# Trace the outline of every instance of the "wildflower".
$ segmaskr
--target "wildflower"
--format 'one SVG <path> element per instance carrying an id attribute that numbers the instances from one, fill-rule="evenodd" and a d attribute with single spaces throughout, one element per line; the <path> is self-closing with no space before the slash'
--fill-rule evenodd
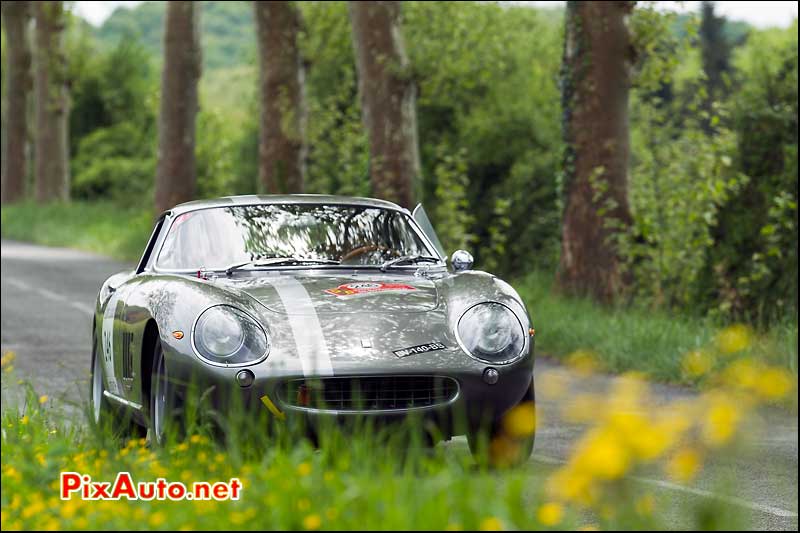
<path id="1" fill-rule="evenodd" d="M 165 522 L 166 518 L 165 514 L 159 511 L 151 514 L 148 522 L 151 527 L 156 528 L 160 526 Z"/>
<path id="2" fill-rule="evenodd" d="M 45 404 L 48 400 L 49 399 L 47 395 L 41 395 L 39 398 L 39 404 L 41 405 Z"/>
<path id="3" fill-rule="evenodd" d="M 534 433 L 536 429 L 536 411 L 533 402 L 525 402 L 511 409 L 503 418 L 503 428 L 508 435 L 515 438 L 524 438 Z"/>
<path id="4" fill-rule="evenodd" d="M 740 352 L 748 348 L 751 343 L 751 330 L 746 326 L 738 324 L 724 329 L 717 334 L 716 341 L 717 347 L 722 353 L 729 354 Z"/>
<path id="5" fill-rule="evenodd" d="M 768 400 L 774 400 L 782 398 L 788 395 L 793 388 L 793 382 L 790 376 L 786 371 L 776 368 L 768 368 L 757 375 L 752 387 L 760 396 Z"/>
<path id="6" fill-rule="evenodd" d="M 5 367 L 15 360 L 16 356 L 15 352 L 11 351 L 7 351 L 1 358 L 0 356 L 0 367 Z"/>
<path id="7" fill-rule="evenodd" d="M 309 530 L 316 530 L 320 528 L 321 524 L 321 518 L 316 514 L 306 516 L 303 520 L 303 525 L 304 529 Z"/>
<path id="8" fill-rule="evenodd" d="M 593 430 L 583 437 L 577 448 L 577 453 L 574 459 L 577 468 L 591 476 L 596 476 L 603 479 L 616 479 L 624 475 L 629 466 L 630 458 L 624 446 L 613 431 L 607 430 Z"/>
<path id="9" fill-rule="evenodd" d="M 299 475 L 304 477 L 309 475 L 310 474 L 312 469 L 310 464 L 306 462 L 304 462 L 299 464 L 297 468 L 297 472 Z"/>
<path id="10" fill-rule="evenodd" d="M 707 352 L 703 350 L 694 350 L 687 353 L 682 360 L 682 368 L 683 372 L 687 377 L 694 378 L 700 377 L 708 373 L 713 367 L 714 361 L 711 355 Z"/>
<path id="11" fill-rule="evenodd" d="M 597 525 L 593 524 L 586 524 L 577 529 L 580 531 L 599 531 L 599 527 Z"/>
<path id="12" fill-rule="evenodd" d="M 482 531 L 502 531 L 504 528 L 502 521 L 496 517 L 488 517 L 483 519 L 480 523 L 479 528 Z"/>
<path id="13" fill-rule="evenodd" d="M 578 350 L 567 356 L 567 364 L 577 373 L 582 376 L 588 376 L 601 370 L 601 366 L 595 353 L 587 350 Z"/>
<path id="14" fill-rule="evenodd" d="M 679 481 L 684 482 L 691 480 L 697 473 L 700 467 L 701 461 L 701 456 L 696 450 L 689 448 L 683 448 L 675 453 L 666 465 L 666 470 L 669 476 Z"/>
<path id="15" fill-rule="evenodd" d="M 564 512 L 561 504 L 551 502 L 541 505 L 537 512 L 537 519 L 542 524 L 550 527 L 558 525 L 562 521 Z"/>
<path id="16" fill-rule="evenodd" d="M 20 421 L 21 424 L 23 425 L 27 425 L 29 421 L 29 417 L 26 415 L 24 415 Z"/>
<path id="17" fill-rule="evenodd" d="M 719 446 L 726 443 L 734 434 L 741 418 L 741 414 L 738 407 L 732 400 L 721 394 L 716 394 L 711 397 L 711 403 L 702 426 L 703 438 L 710 446 Z"/>

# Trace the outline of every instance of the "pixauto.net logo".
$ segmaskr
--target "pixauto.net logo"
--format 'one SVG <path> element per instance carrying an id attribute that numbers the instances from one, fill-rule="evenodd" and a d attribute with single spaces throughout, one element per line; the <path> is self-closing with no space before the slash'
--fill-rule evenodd
<path id="1" fill-rule="evenodd" d="M 60 496 L 62 500 L 69 500 L 74 496 L 84 500 L 119 500 L 125 498 L 129 500 L 169 500 L 173 501 L 190 500 L 214 500 L 218 501 L 233 500 L 239 500 L 241 492 L 242 485 L 238 478 L 232 478 L 227 482 L 193 482 L 190 487 L 181 482 L 170 482 L 163 478 L 159 478 L 155 481 L 135 482 L 129 472 L 119 472 L 113 482 L 101 482 L 93 481 L 91 476 L 74 472 L 62 472 L 60 476 Z"/>

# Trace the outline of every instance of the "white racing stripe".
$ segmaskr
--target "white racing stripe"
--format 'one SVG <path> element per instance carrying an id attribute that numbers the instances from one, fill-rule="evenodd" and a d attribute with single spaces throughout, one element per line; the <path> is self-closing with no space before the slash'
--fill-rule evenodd
<path id="1" fill-rule="evenodd" d="M 334 376 L 328 347 L 325 340 L 320 322 L 313 303 L 308 293 L 303 285 L 292 277 L 279 277 L 266 279 L 274 287 L 283 304 L 294 337 L 296 349 L 302 365 L 304 376 Z"/>
<path id="2" fill-rule="evenodd" d="M 783 518 L 798 518 L 798 513 L 793 511 L 749 501 L 741 498 L 719 494 L 706 490 L 687 486 L 663 480 L 634 476 L 630 479 L 646 484 L 658 487 L 663 489 L 686 493 L 702 497 L 714 499 L 733 505 Z M 538 454 L 534 454 L 533 459 L 543 463 L 555 465 L 564 465 L 566 461 L 548 456 Z"/>

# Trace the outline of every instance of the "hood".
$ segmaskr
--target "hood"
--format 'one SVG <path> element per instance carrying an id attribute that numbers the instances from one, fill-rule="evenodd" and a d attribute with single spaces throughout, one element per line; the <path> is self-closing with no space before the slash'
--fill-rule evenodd
<path id="1" fill-rule="evenodd" d="M 243 280 L 227 280 L 222 282 L 227 288 L 241 291 L 259 302 L 273 312 L 291 315 L 318 315 L 396 313 L 417 313 L 431 311 L 437 307 L 438 293 L 435 283 L 428 279 L 411 275 L 384 274 L 375 272 L 338 274 L 304 272 L 293 275 L 282 271 L 276 275 L 271 274 Z"/>

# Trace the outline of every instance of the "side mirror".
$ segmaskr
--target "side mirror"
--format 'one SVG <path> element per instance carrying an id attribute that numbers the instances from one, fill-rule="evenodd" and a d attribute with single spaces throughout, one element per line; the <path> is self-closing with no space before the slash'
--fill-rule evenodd
<path id="1" fill-rule="evenodd" d="M 473 259 L 472 255 L 468 252 L 464 250 L 458 250 L 452 253 L 450 260 L 454 270 L 458 272 L 471 269 L 473 265 Z"/>

